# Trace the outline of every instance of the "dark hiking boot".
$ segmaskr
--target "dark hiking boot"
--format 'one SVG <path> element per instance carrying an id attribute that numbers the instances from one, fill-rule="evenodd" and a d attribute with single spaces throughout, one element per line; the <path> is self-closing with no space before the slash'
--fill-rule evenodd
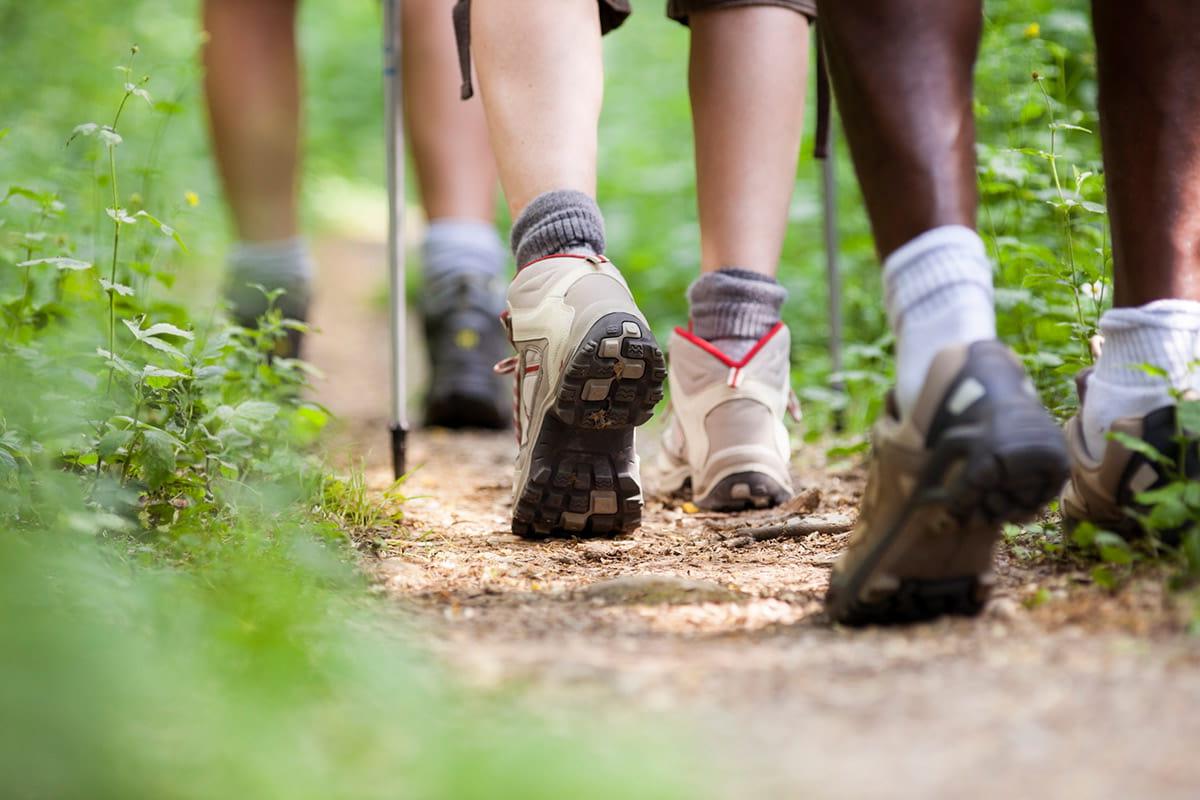
<path id="1" fill-rule="evenodd" d="M 493 365 L 511 353 L 499 317 L 503 307 L 503 299 L 489 276 L 464 275 L 440 280 L 433 286 L 427 286 L 422 305 L 427 350 L 431 369 L 430 385 L 426 400 L 425 425 L 452 428 L 502 429 L 508 427 L 510 417 L 511 391 L 507 381 L 493 371 Z"/>
<path id="2" fill-rule="evenodd" d="M 1100 528 L 1132 538 L 1145 533 L 1133 512 L 1146 512 L 1136 501 L 1138 494 L 1164 487 L 1174 478 L 1184 474 L 1192 481 L 1200 480 L 1200 431 L 1180 430 L 1177 421 L 1177 409 L 1174 404 L 1166 405 L 1143 416 L 1122 418 L 1115 421 L 1109 430 L 1148 444 L 1162 456 L 1161 460 L 1131 448 L 1115 437 L 1107 442 L 1099 459 L 1089 451 L 1081 423 L 1089 370 L 1085 370 L 1076 380 L 1080 399 L 1080 412 L 1067 423 L 1065 431 L 1071 461 L 1070 478 L 1062 494 L 1061 507 L 1064 522 L 1069 529 L 1086 520 Z M 1158 534 L 1172 544 L 1181 531 L 1166 530 Z"/>
<path id="3" fill-rule="evenodd" d="M 974 615 L 981 611 L 991 591 L 993 551 L 1003 523 L 1030 520 L 1061 490 L 1069 468 L 1067 450 L 1061 431 L 1040 403 L 1033 386 L 1016 357 L 1001 343 L 993 340 L 946 348 L 935 358 L 913 411 L 901 420 L 892 402 L 873 427 L 870 475 L 857 524 L 846 551 L 834 567 L 825 606 L 833 621 L 848 624 L 912 623 L 946 614 Z"/>

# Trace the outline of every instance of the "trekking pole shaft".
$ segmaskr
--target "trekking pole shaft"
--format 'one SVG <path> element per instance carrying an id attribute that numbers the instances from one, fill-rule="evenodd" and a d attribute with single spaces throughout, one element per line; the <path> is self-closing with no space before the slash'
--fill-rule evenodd
<path id="1" fill-rule="evenodd" d="M 405 201 L 405 158 L 401 69 L 401 0 L 384 0 L 383 40 L 386 156 L 388 203 L 388 254 L 390 345 L 390 416 L 391 448 L 395 477 L 403 476 L 406 468 L 406 439 L 409 426 L 406 401 L 407 355 L 405 343 L 407 324 L 405 288 L 405 252 L 404 229 Z"/>

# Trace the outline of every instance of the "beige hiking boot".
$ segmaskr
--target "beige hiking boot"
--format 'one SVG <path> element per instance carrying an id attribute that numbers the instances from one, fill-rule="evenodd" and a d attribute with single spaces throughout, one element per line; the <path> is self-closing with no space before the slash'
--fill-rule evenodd
<path id="1" fill-rule="evenodd" d="M 681 328 L 671 336 L 669 366 L 672 417 L 664 435 L 656 466 L 663 493 L 677 491 L 690 483 L 694 503 L 704 509 L 730 511 L 768 507 L 784 502 L 794 494 L 789 474 L 790 444 L 783 414 L 796 407 L 790 389 L 790 336 L 787 327 L 780 322 L 741 359 L 734 361 L 710 343 Z"/>
<path id="2" fill-rule="evenodd" d="M 1140 524 L 1130 512 L 1138 509 L 1137 494 L 1165 486 L 1171 478 L 1165 466 L 1144 454 L 1134 451 L 1117 439 L 1109 439 L 1099 459 L 1088 450 L 1081 422 L 1083 405 L 1086 401 L 1089 370 L 1084 371 L 1076 380 L 1080 401 L 1080 412 L 1068 421 L 1065 430 L 1071 461 L 1070 478 L 1062 494 L 1061 509 L 1064 522 L 1070 528 L 1086 520 L 1105 530 L 1131 537 L 1143 534 Z M 1177 428 L 1176 407 L 1172 404 L 1155 410 L 1145 416 L 1120 418 L 1113 423 L 1109 430 L 1148 443 L 1170 463 L 1181 466 L 1184 473 L 1194 480 L 1200 480 L 1200 431 L 1185 432 L 1189 439 L 1187 453 L 1182 455 Z"/>
<path id="3" fill-rule="evenodd" d="M 527 537 L 562 535 L 614 535 L 632 531 L 640 524 L 642 496 L 633 428 L 648 421 L 661 397 L 666 371 L 661 351 L 619 271 L 604 257 L 562 255 L 543 259 L 522 268 L 508 290 L 504 319 L 517 354 L 496 368 L 516 373 L 514 418 L 519 447 L 514 484 L 513 533 Z"/>
<path id="4" fill-rule="evenodd" d="M 1061 431 L 1043 407 L 1017 358 L 1002 343 L 992 340 L 947 348 L 936 356 L 911 415 L 900 420 L 892 402 L 873 427 L 870 475 L 859 517 L 846 551 L 833 569 L 826 605 L 832 620 L 848 624 L 912 622 L 947 614 L 974 615 L 982 609 L 991 590 L 993 550 L 1003 523 L 1032 518 L 1059 492 L 1068 473 L 1067 451 Z"/>

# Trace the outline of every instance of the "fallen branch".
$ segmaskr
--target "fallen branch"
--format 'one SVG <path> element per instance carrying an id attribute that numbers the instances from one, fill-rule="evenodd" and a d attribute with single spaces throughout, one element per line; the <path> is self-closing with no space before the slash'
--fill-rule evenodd
<path id="1" fill-rule="evenodd" d="M 848 532 L 853 526 L 853 520 L 845 515 L 833 515 L 824 517 L 792 517 L 780 523 L 757 527 L 748 527 L 718 532 L 718 536 L 728 547 L 741 547 L 757 542 L 781 538 L 803 538 L 816 534 L 836 534 Z"/>

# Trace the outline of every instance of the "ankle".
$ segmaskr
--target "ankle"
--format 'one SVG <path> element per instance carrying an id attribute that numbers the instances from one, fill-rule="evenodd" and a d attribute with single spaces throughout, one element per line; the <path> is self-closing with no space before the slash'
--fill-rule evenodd
<path id="1" fill-rule="evenodd" d="M 720 349 L 733 359 L 741 358 L 780 321 L 780 312 L 788 292 L 774 279 L 764 275 L 731 267 L 726 268 L 703 275 L 692 284 L 688 292 L 693 333 Z"/>
<path id="2" fill-rule="evenodd" d="M 557 254 L 602 255 L 606 246 L 603 217 L 594 199 L 582 192 L 571 190 L 559 190 L 544 193 L 531 201 L 512 224 L 511 245 L 519 269 L 536 260 Z"/>

